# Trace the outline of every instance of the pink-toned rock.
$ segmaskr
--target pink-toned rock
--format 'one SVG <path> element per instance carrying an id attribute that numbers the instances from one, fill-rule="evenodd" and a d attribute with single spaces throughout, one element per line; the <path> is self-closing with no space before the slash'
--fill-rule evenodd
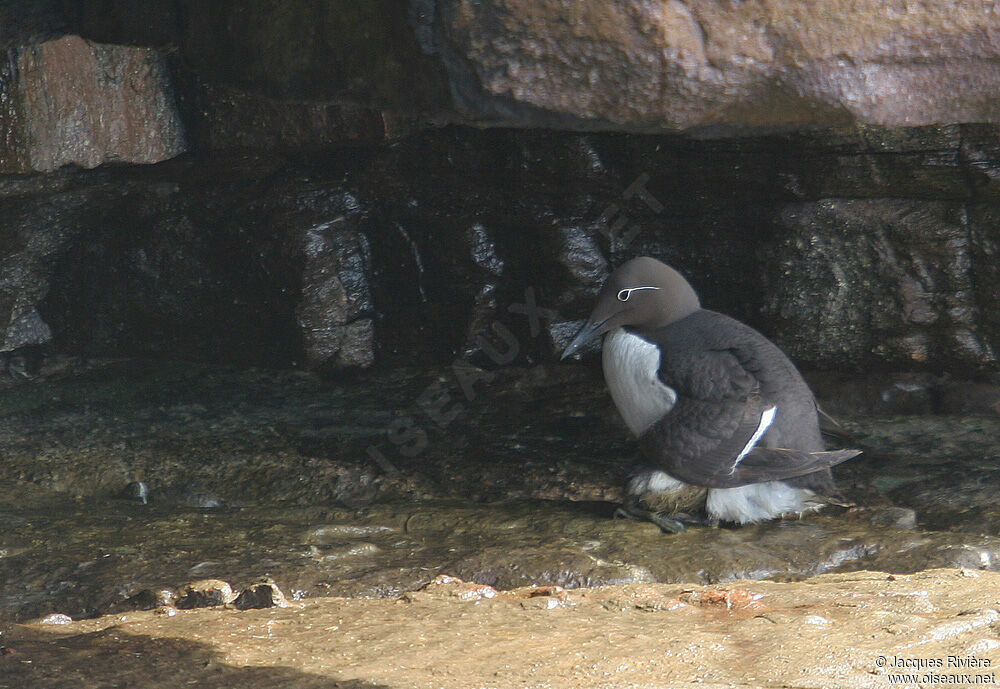
<path id="1" fill-rule="evenodd" d="M 469 114 L 480 117 L 605 128 L 669 130 L 716 126 L 739 127 L 830 125 L 854 120 L 886 126 L 914 126 L 953 122 L 1000 122 L 1000 10 L 989 0 L 922 2 L 865 0 L 705 0 L 541 2 L 533 0 L 443 0 L 437 3 L 436 30 L 453 87 Z"/>
<path id="2" fill-rule="evenodd" d="M 152 49 L 94 43 L 73 35 L 10 50 L 1 69 L 8 77 L 0 81 L 0 173 L 48 172 L 68 163 L 91 168 L 107 162 L 155 163 L 177 155 L 186 149 L 182 126 L 171 92 L 166 66 L 162 55 Z"/>

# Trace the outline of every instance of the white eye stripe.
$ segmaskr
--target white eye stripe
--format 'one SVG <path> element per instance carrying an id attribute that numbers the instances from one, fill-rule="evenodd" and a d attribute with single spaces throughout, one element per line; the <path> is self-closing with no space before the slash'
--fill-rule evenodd
<path id="1" fill-rule="evenodd" d="M 636 287 L 623 289 L 618 292 L 617 297 L 618 300 L 624 302 L 628 300 L 633 291 L 642 290 L 658 290 L 662 288 L 652 286 L 640 286 Z"/>

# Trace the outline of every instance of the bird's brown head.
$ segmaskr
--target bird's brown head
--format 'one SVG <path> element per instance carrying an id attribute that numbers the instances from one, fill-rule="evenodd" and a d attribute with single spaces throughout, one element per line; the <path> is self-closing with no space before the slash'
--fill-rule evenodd
<path id="1" fill-rule="evenodd" d="M 621 326 L 631 326 L 643 328 L 661 327 L 682 319 L 700 309 L 700 302 L 692 287 L 676 270 L 653 258 L 639 257 L 624 263 L 611 274 L 598 296 L 597 302 L 587 321 L 562 354 L 563 359 L 573 354 L 590 340 Z"/>

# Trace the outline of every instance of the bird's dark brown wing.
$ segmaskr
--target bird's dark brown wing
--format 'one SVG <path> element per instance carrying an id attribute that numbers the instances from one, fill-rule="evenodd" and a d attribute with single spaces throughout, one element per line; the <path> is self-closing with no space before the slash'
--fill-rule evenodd
<path id="1" fill-rule="evenodd" d="M 707 485 L 739 474 L 739 458 L 752 448 L 762 435 L 775 411 L 759 396 L 759 384 L 755 377 L 743 367 L 738 356 L 731 350 L 710 350 L 686 346 L 686 342 L 668 342 L 665 356 L 661 357 L 660 379 L 677 393 L 677 400 L 670 412 L 648 429 L 640 439 L 640 448 L 644 455 L 680 480 L 697 485 Z"/>
<path id="2" fill-rule="evenodd" d="M 647 430 L 640 439 L 640 447 L 644 456 L 679 480 L 694 485 L 715 488 L 729 488 L 766 481 L 786 479 L 814 472 L 857 456 L 858 451 L 817 452 L 757 446 L 781 410 L 773 401 L 761 395 L 762 383 L 760 376 L 766 377 L 767 371 L 753 360 L 754 352 L 739 346 L 726 349 L 706 349 L 685 346 L 685 342 L 668 342 L 667 347 L 675 347 L 670 355 L 663 357 L 659 374 L 664 383 L 676 391 L 677 399 L 671 411 Z"/>
<path id="3" fill-rule="evenodd" d="M 757 444 L 766 432 L 773 415 L 781 411 L 765 405 L 760 398 L 751 397 L 741 401 L 710 401 L 693 399 L 679 394 L 674 409 L 639 438 L 640 449 L 644 456 L 676 478 L 689 484 L 711 488 L 732 488 L 759 482 L 787 479 L 811 473 L 841 463 L 861 453 L 857 450 L 822 451 L 810 452 L 792 449 L 761 447 Z"/>

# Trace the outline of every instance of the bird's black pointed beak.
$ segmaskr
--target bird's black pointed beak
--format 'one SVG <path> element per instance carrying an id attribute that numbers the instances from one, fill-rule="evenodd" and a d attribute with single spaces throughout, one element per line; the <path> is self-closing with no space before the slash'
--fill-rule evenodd
<path id="1" fill-rule="evenodd" d="M 598 323 L 594 324 L 587 322 L 584 325 L 564 350 L 561 356 L 561 361 L 575 353 L 584 345 L 599 334 L 601 328 L 608 319 L 606 319 Z"/>

